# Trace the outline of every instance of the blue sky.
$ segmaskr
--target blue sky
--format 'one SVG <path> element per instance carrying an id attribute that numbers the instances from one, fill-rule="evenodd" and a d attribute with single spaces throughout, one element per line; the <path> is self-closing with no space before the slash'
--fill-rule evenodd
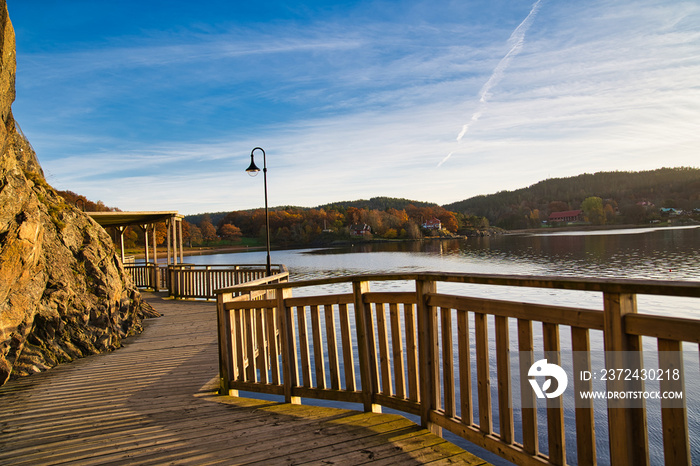
<path id="1" fill-rule="evenodd" d="M 254 208 L 263 206 L 262 176 L 251 178 L 245 173 L 252 147 L 262 146 L 267 154 L 270 205 L 316 206 L 330 202 L 382 196 L 399 197 L 445 204 L 478 195 L 524 187 L 544 179 L 613 170 L 642 170 L 674 166 L 700 166 L 700 4 L 695 1 L 618 0 L 592 1 L 482 1 L 462 0 L 245 2 L 222 0 L 179 1 L 7 0 L 17 39 L 17 97 L 12 111 L 36 151 L 50 184 L 126 210 L 177 210 L 186 214 Z"/>

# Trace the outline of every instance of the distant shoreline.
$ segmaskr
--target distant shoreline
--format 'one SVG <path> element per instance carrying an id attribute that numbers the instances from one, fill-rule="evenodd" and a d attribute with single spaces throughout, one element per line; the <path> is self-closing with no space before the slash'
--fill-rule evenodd
<path id="1" fill-rule="evenodd" d="M 688 223 L 684 222 L 683 224 L 668 224 L 664 223 L 660 224 L 646 224 L 642 225 L 636 224 L 612 225 L 574 225 L 563 227 L 540 228 L 513 230 L 507 230 L 502 233 L 505 235 L 528 234 L 537 233 L 542 234 L 572 231 L 600 231 L 613 230 L 634 229 L 657 228 L 669 228 L 685 226 L 695 226 L 700 225 L 698 222 L 692 222 Z"/>
<path id="2" fill-rule="evenodd" d="M 682 225 L 639 225 L 635 224 L 621 225 L 575 225 L 563 227 L 543 228 L 512 230 L 504 230 L 499 234 L 503 235 L 540 234 L 556 233 L 571 231 L 599 231 L 654 228 L 670 228 L 680 226 L 689 226 L 700 225 L 696 223 Z M 214 246 L 210 247 L 183 247 L 183 256 L 196 256 L 220 254 L 228 254 L 258 251 L 265 251 L 265 246 Z M 468 239 L 468 237 L 461 236 L 440 238 L 436 237 L 430 237 L 421 239 L 430 241 L 439 240 Z M 135 256 L 133 258 L 142 259 L 146 257 L 144 251 L 130 253 L 127 250 L 127 254 Z M 273 250 L 278 249 L 292 249 L 322 247 L 317 245 L 308 245 L 286 248 L 277 248 L 273 247 Z M 160 247 L 158 251 L 159 258 L 163 258 L 167 255 L 166 248 Z M 341 244 L 330 244 L 325 246 L 332 247 L 353 244 L 352 240 Z M 392 240 L 395 241 L 421 241 L 419 240 Z"/>

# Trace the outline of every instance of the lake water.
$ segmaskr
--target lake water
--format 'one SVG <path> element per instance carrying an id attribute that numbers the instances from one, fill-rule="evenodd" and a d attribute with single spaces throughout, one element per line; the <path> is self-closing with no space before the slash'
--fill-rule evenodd
<path id="1" fill-rule="evenodd" d="M 350 245 L 336 248 L 272 251 L 272 262 L 286 264 L 292 281 L 370 273 L 417 272 L 421 271 L 606 278 L 627 278 L 684 281 L 700 281 L 700 227 L 696 227 L 654 228 L 584 232 L 564 232 L 522 235 L 509 235 L 461 240 L 428 240 L 420 242 L 380 243 Z M 473 285 L 439 284 L 438 291 L 451 293 L 455 292 L 498 299 L 510 299 L 515 291 L 520 301 L 555 304 L 602 310 L 602 294 L 542 289 L 527 290 Z M 700 377 L 697 345 L 686 344 L 684 348 L 684 362 L 686 369 L 686 394 L 693 461 L 700 462 Z M 639 295 L 638 301 L 639 312 L 700 319 L 700 299 L 659 297 Z M 265 251 L 187 257 L 185 262 L 199 264 L 220 264 L 265 263 Z M 648 402 L 647 406 L 649 418 L 650 452 L 653 464 L 663 463 L 658 403 Z M 575 464 L 575 444 L 573 428 L 573 403 L 565 404 L 567 435 L 567 454 L 570 463 Z M 604 453 L 607 449 L 607 422 L 604 416 L 595 422 L 600 465 L 610 461 Z M 371 284 L 373 291 L 396 290 L 412 290 L 412 283 L 380 282 Z M 296 297 L 308 293 L 351 292 L 347 285 L 333 285 L 312 291 L 295 290 Z M 446 435 L 449 439 L 489 461 L 502 464 L 502 460 Z M 602 348 L 602 335 L 598 332 L 591 332 L 591 348 Z M 654 359 L 655 340 L 644 338 L 644 346 L 652 356 L 644 359 Z M 546 434 L 545 411 L 538 415 L 540 433 Z M 570 347 L 567 332 L 562 331 L 562 348 Z M 540 437 L 540 449 L 547 452 L 547 441 L 545 435 Z M 513 399 L 519 399 L 518 384 L 514 383 Z M 511 339 L 518 333 L 511 329 Z M 518 433 L 516 440 L 523 441 Z"/>
<path id="2" fill-rule="evenodd" d="M 460 240 L 429 240 L 418 242 L 375 243 L 333 248 L 271 251 L 272 262 L 284 264 L 289 268 L 291 281 L 369 273 L 417 272 L 421 271 L 606 278 L 627 278 L 686 281 L 700 281 L 700 227 L 680 227 L 676 228 L 652 228 L 582 232 L 563 232 L 551 234 L 508 235 Z M 530 291 L 522 295 L 521 300 L 602 309 L 602 299 L 599 293 L 585 293 L 543 289 Z M 697 300 L 678 298 L 659 298 L 639 296 L 640 312 L 700 317 Z M 197 264 L 216 264 L 265 263 L 266 255 L 264 251 L 186 257 L 186 262 Z M 488 293 L 490 297 L 506 296 L 512 293 L 508 288 L 470 285 L 474 295 Z M 372 289 L 378 291 L 401 288 L 393 282 L 372 284 Z M 449 292 L 460 285 L 442 285 L 438 291 Z"/>

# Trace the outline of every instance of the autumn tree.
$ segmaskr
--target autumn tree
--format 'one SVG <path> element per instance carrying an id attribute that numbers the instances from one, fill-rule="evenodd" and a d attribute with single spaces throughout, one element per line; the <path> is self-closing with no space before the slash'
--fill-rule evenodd
<path id="1" fill-rule="evenodd" d="M 361 216 L 361 209 L 360 209 L 353 207 L 349 207 L 346 212 L 346 217 L 349 221 L 350 223 L 354 224 L 360 222 Z"/>
<path id="2" fill-rule="evenodd" d="M 600 225 L 605 224 L 605 216 L 603 204 L 603 201 L 600 197 L 592 196 L 587 198 L 582 202 L 581 207 L 583 211 L 585 216 L 589 222 L 596 225 Z"/>
<path id="3" fill-rule="evenodd" d="M 203 237 L 204 241 L 214 241 L 218 240 L 217 232 L 215 228 L 210 221 L 206 220 L 202 220 L 199 226 Z"/>
<path id="4" fill-rule="evenodd" d="M 454 234 L 458 229 L 458 222 L 456 217 L 454 213 L 442 208 L 439 208 L 435 215 L 440 221 L 442 225 L 442 228 Z"/>
<path id="5" fill-rule="evenodd" d="M 167 227 L 165 222 L 158 222 L 155 227 L 156 241 L 157 245 L 161 245 L 166 243 L 167 237 Z"/>
<path id="6" fill-rule="evenodd" d="M 192 226 L 190 223 L 183 219 L 181 222 L 182 226 L 182 239 L 183 243 L 187 243 L 191 245 L 191 240 L 190 236 L 191 234 L 190 230 Z"/>
<path id="7" fill-rule="evenodd" d="M 136 248 L 136 242 L 138 238 L 138 235 L 134 228 L 135 227 L 127 227 L 124 233 L 124 245 L 125 249 L 131 249 Z"/>
<path id="8" fill-rule="evenodd" d="M 241 229 L 231 224 L 223 224 L 219 229 L 219 235 L 224 239 L 235 241 L 240 240 L 242 234 Z"/>
<path id="9" fill-rule="evenodd" d="M 189 246 L 192 247 L 192 244 L 201 244 L 203 241 L 203 236 L 200 228 L 194 224 L 190 224 L 189 229 L 189 237 L 188 235 Z"/>

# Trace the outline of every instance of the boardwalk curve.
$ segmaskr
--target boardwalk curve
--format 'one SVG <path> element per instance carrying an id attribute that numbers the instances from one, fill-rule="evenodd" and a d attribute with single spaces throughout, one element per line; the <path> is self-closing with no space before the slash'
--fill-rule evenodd
<path id="1" fill-rule="evenodd" d="M 123 348 L 112 353 L 88 357 L 30 377 L 10 382 L 0 389 L 0 465 L 96 464 L 192 464 L 363 464 L 486 464 L 483 460 L 428 432 L 401 416 L 280 403 L 215 395 L 218 375 L 215 304 L 166 300 L 157 294 L 145 293 L 145 297 L 163 316 L 146 322 L 143 334 L 127 340 Z"/>

